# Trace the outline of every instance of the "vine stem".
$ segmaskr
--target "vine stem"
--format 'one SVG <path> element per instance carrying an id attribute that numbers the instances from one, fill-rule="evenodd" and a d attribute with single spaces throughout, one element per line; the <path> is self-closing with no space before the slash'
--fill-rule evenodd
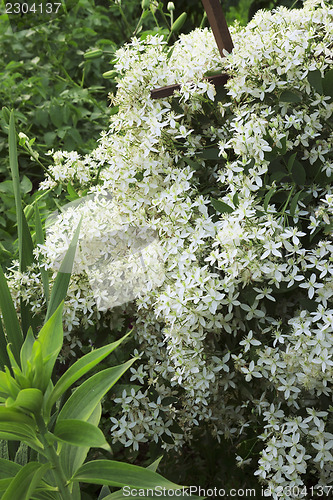
<path id="1" fill-rule="evenodd" d="M 44 421 L 41 415 L 35 415 L 36 421 L 40 434 L 39 438 L 42 443 L 44 447 L 44 453 L 46 457 L 52 465 L 52 470 L 56 484 L 63 500 L 71 500 L 72 496 L 68 488 L 68 482 L 61 465 L 59 457 L 54 448 L 53 444 L 50 444 L 46 436 L 48 433 L 48 431 Z"/>

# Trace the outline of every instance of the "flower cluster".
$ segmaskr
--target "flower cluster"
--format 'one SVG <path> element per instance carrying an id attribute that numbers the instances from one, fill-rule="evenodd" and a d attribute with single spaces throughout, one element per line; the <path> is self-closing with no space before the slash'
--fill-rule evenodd
<path id="1" fill-rule="evenodd" d="M 260 457 L 256 475 L 275 491 L 277 486 L 302 486 L 309 472 L 319 485 L 332 484 L 332 417 L 333 331 L 333 250 L 332 135 L 333 104 L 327 82 L 332 81 L 333 49 L 333 9 L 323 1 L 307 0 L 303 9 L 290 11 L 282 6 L 273 12 L 258 12 L 245 29 L 235 25 L 231 30 L 235 49 L 221 60 L 210 29 L 198 30 L 181 36 L 171 52 L 160 35 L 132 41 L 117 52 L 118 90 L 113 102 L 120 110 L 112 116 L 109 130 L 102 134 L 97 148 L 82 163 L 74 156 L 61 163 L 61 177 L 82 188 L 98 168 L 100 187 L 91 187 L 91 192 L 112 193 L 112 201 L 106 198 L 102 211 L 93 197 L 72 211 L 78 221 L 84 211 L 76 268 L 66 306 L 68 327 L 74 329 L 98 307 L 108 289 L 102 279 L 92 293 L 86 273 L 88 264 L 100 259 L 117 223 L 138 227 L 149 227 L 158 237 L 164 279 L 136 296 L 134 332 L 141 359 L 132 371 L 132 382 L 143 386 L 125 391 L 117 400 L 123 416 L 113 422 L 113 438 L 135 448 L 150 439 L 161 441 L 165 449 L 191 439 L 193 427 L 206 423 L 217 438 L 229 437 L 236 445 L 247 439 L 249 429 L 257 429 Z M 60 261 L 65 247 L 62 243 L 70 233 L 66 211 L 53 228 L 41 251 L 50 267 Z M 153 101 L 149 95 L 153 88 L 178 82 L 182 87 L 171 97 Z M 225 89 L 217 88 L 203 78 L 206 71 L 221 70 L 231 75 Z M 52 174 L 60 179 L 59 166 L 65 154 L 58 152 Z M 240 464 L 248 464 L 248 457 L 238 457 Z M 16 275 L 12 276 L 12 289 L 18 284 Z M 46 179 L 42 186 L 51 186 L 54 180 Z M 174 419 L 181 429 L 171 430 Z M 278 498 L 291 499 L 286 492 Z"/>

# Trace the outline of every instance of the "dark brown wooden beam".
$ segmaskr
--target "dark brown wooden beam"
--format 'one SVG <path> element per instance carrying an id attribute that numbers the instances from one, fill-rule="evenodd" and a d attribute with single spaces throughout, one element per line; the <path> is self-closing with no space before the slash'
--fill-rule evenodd
<path id="1" fill-rule="evenodd" d="M 151 92 L 151 98 L 153 99 L 164 98 L 172 95 L 176 90 L 180 90 L 181 86 L 180 84 L 175 84 L 171 85 L 153 89 Z M 230 75 L 224 73 L 223 74 L 206 77 L 205 79 L 216 86 L 220 86 L 225 85 Z"/>
<path id="2" fill-rule="evenodd" d="M 207 16 L 209 22 L 217 44 L 221 57 L 224 57 L 223 50 L 224 49 L 229 53 L 232 51 L 234 46 L 232 40 L 226 21 L 221 5 L 219 0 L 202 0 L 203 5 L 205 9 Z"/>

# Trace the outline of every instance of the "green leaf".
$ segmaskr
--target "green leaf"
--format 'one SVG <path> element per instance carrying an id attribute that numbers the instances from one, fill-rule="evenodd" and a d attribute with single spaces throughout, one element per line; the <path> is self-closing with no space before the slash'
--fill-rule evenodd
<path id="1" fill-rule="evenodd" d="M 196 170 L 200 170 L 198 169 L 202 168 L 202 164 L 196 161 L 186 157 L 184 157 L 181 159 L 192 168 Z"/>
<path id="2" fill-rule="evenodd" d="M 49 383 L 57 357 L 63 345 L 63 330 L 62 321 L 63 301 L 58 307 L 54 313 L 43 326 L 33 347 L 32 351 L 34 352 L 35 346 L 40 345 L 41 347 L 43 363 L 43 379 L 40 386 L 44 393 Z"/>
<path id="3" fill-rule="evenodd" d="M 64 471 L 66 477 L 71 477 L 74 473 L 84 462 L 86 458 L 90 448 L 90 446 L 85 447 L 81 446 L 75 446 L 64 443 L 61 448 L 60 457 L 61 464 Z M 100 402 L 87 420 L 91 424 L 95 426 L 99 424 L 102 412 L 102 408 Z"/>
<path id="4" fill-rule="evenodd" d="M 302 97 L 300 94 L 293 92 L 289 90 L 286 90 L 282 92 L 280 96 L 280 101 L 283 102 L 294 103 L 298 103 L 302 101 Z"/>
<path id="5" fill-rule="evenodd" d="M 41 409 L 43 402 L 43 396 L 42 392 L 38 389 L 34 388 L 27 388 L 20 391 L 13 404 L 10 405 L 9 408 L 21 408 L 26 411 L 34 413 L 39 413 Z"/>
<path id="6" fill-rule="evenodd" d="M 330 97 L 333 98 L 333 69 L 330 69 L 325 75 L 322 82 L 323 86 L 323 90 L 325 95 Z"/>
<path id="7" fill-rule="evenodd" d="M 3 329 L 2 322 L 0 316 L 0 368 L 3 369 L 5 365 L 9 366 L 9 360 L 7 351 L 6 347 L 7 345 L 7 341 L 4 330 Z"/>
<path id="8" fill-rule="evenodd" d="M 270 201 L 272 197 L 275 193 L 276 191 L 276 187 L 274 186 L 270 188 L 270 189 L 266 194 L 264 200 L 264 209 L 266 212 Z"/>
<path id="9" fill-rule="evenodd" d="M 291 172 L 293 166 L 297 155 L 297 152 L 293 154 L 289 157 L 287 165 L 288 172 Z"/>
<path id="10" fill-rule="evenodd" d="M 31 417 L 20 411 L 2 406 L 0 406 L 0 425 L 3 423 L 10 423 L 15 424 L 18 428 L 22 425 L 31 426 L 29 427 L 34 428 L 35 424 L 33 419 Z"/>
<path id="11" fill-rule="evenodd" d="M 198 157 L 199 158 L 207 160 L 211 160 L 222 161 L 222 158 L 219 156 L 220 152 L 219 148 L 213 147 L 212 148 L 208 148 L 204 150 L 197 155 Z"/>
<path id="12" fill-rule="evenodd" d="M 299 185 L 304 185 L 306 180 L 306 172 L 304 168 L 300 162 L 296 160 L 295 160 L 291 171 L 294 182 Z"/>
<path id="13" fill-rule="evenodd" d="M 61 106 L 54 104 L 52 104 L 49 109 L 49 112 L 51 120 L 53 124 L 56 128 L 60 128 L 61 127 L 63 123 L 63 119 Z"/>
<path id="14" fill-rule="evenodd" d="M 20 354 L 20 359 L 22 371 L 24 375 L 27 373 L 28 367 L 28 360 L 29 362 L 32 354 L 32 351 L 35 340 L 32 330 L 32 328 L 29 328 L 24 342 L 21 349 Z"/>
<path id="15" fill-rule="evenodd" d="M 37 202 L 34 207 L 35 215 L 36 240 L 36 245 L 40 244 L 41 245 L 45 244 L 44 243 L 44 237 L 42 225 L 39 210 Z M 44 268 L 43 266 L 39 266 L 39 267 L 41 274 L 43 286 L 44 295 L 45 295 L 46 302 L 48 305 L 49 299 L 49 280 L 48 273 Z"/>
<path id="16" fill-rule="evenodd" d="M 148 466 L 147 469 L 151 470 L 155 472 L 156 472 L 157 469 L 160 463 L 163 458 L 163 455 L 160 456 L 160 457 L 156 459 L 153 463 Z"/>
<path id="17" fill-rule="evenodd" d="M 44 474 L 51 468 L 51 464 L 45 464 L 43 465 L 37 462 L 30 462 L 23 467 L 16 475 L 2 497 L 2 500 L 11 500 L 15 499 L 20 500 L 29 500 L 31 496 L 40 482 Z"/>
<path id="18" fill-rule="evenodd" d="M 319 70 L 316 70 L 309 72 L 307 77 L 308 81 L 313 88 L 320 94 L 322 95 L 323 93 L 323 84 L 322 80 L 321 73 Z"/>
<path id="19" fill-rule="evenodd" d="M 236 192 L 233 197 L 233 203 L 235 206 L 236 207 L 240 206 L 239 205 L 239 200 L 238 193 Z"/>
<path id="20" fill-rule="evenodd" d="M 23 271 L 33 262 L 33 245 L 28 225 L 22 209 L 21 194 L 21 187 L 19 178 L 19 174 L 17 152 L 17 143 L 15 125 L 14 111 L 12 110 L 10 115 L 9 134 L 9 159 L 14 191 L 18 232 L 19 250 L 20 270 Z"/>
<path id="21" fill-rule="evenodd" d="M 235 210 L 233 208 L 228 205 L 224 202 L 220 200 L 217 200 L 213 198 L 212 197 L 211 202 L 216 211 L 220 213 L 231 213 Z"/>
<path id="22" fill-rule="evenodd" d="M 106 369 L 94 375 L 77 388 L 64 405 L 59 414 L 58 420 L 65 419 L 76 419 L 87 420 L 101 400 L 104 396 L 133 363 L 137 360 L 134 358 L 121 365 Z"/>
<path id="23" fill-rule="evenodd" d="M 74 261 L 77 243 L 78 241 L 82 218 L 81 218 L 65 256 L 63 260 L 59 271 L 54 282 L 48 307 L 45 322 L 48 320 L 59 306 L 59 305 L 66 297 L 69 283 Z"/>
<path id="24" fill-rule="evenodd" d="M 291 216 L 294 216 L 296 209 L 298 201 L 300 196 L 303 191 L 302 189 L 301 191 L 297 192 L 295 196 L 293 198 L 290 204 L 290 208 L 289 208 Z"/>
<path id="25" fill-rule="evenodd" d="M 99 363 L 123 342 L 123 341 L 132 332 L 130 332 L 116 342 L 106 345 L 87 354 L 74 363 L 62 376 L 58 381 L 55 386 L 48 399 L 46 406 L 46 411 L 49 413 L 55 403 L 65 391 L 79 379 Z"/>
<path id="26" fill-rule="evenodd" d="M 69 195 L 67 198 L 69 201 L 73 201 L 80 198 L 80 197 L 75 190 L 70 182 L 68 182 L 67 187 L 67 191 Z"/>
<path id="27" fill-rule="evenodd" d="M 25 440 L 28 442 L 32 441 L 38 443 L 34 430 L 31 426 L 24 424 L 20 423 L 20 426 L 16 421 L 15 423 L 7 422 L 0 422 L 0 436 L 2 439 L 15 440 L 22 441 L 20 440 Z M 9 437 L 3 437 L 7 435 Z"/>
<path id="28" fill-rule="evenodd" d="M 23 336 L 12 299 L 9 290 L 6 279 L 3 272 L 1 265 L 0 268 L 0 310 L 1 308 L 3 322 L 6 330 L 7 338 L 8 343 L 12 343 L 12 351 L 18 363 L 20 354 L 20 348 L 23 342 Z M 4 352 L 1 356 L 4 357 Z"/>
<path id="29" fill-rule="evenodd" d="M 94 425 L 84 421 L 76 419 L 67 419 L 65 420 L 58 420 L 53 433 L 59 440 L 76 446 L 95 447 L 109 447 L 102 432 L 99 428 Z"/>
<path id="30" fill-rule="evenodd" d="M 22 467 L 18 464 L 12 461 L 2 458 L 0 458 L 0 479 L 4 479 L 6 478 L 13 477 L 18 473 L 21 468 Z"/>
<path id="31" fill-rule="evenodd" d="M 97 460 L 84 464 L 74 475 L 70 481 L 77 481 L 81 482 L 121 487 L 126 486 L 137 488 L 148 489 L 158 486 L 168 489 L 177 489 L 182 487 L 167 480 L 162 476 L 153 471 L 137 466 L 115 461 L 101 460 Z"/>

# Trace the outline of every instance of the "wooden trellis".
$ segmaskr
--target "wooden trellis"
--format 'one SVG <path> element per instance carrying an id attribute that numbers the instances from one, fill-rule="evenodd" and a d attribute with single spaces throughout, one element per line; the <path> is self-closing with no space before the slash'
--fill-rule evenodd
<path id="1" fill-rule="evenodd" d="M 224 57 L 223 51 L 224 49 L 229 53 L 233 50 L 233 43 L 225 18 L 221 5 L 219 0 L 202 0 L 202 2 L 206 12 L 208 20 L 212 29 L 221 57 Z M 180 90 L 180 84 L 175 84 L 158 88 L 151 91 L 151 96 L 153 99 L 162 98 L 172 95 L 175 90 Z M 228 80 L 228 76 L 225 72 L 221 74 L 207 77 L 205 78 L 216 86 L 225 84 Z"/>

